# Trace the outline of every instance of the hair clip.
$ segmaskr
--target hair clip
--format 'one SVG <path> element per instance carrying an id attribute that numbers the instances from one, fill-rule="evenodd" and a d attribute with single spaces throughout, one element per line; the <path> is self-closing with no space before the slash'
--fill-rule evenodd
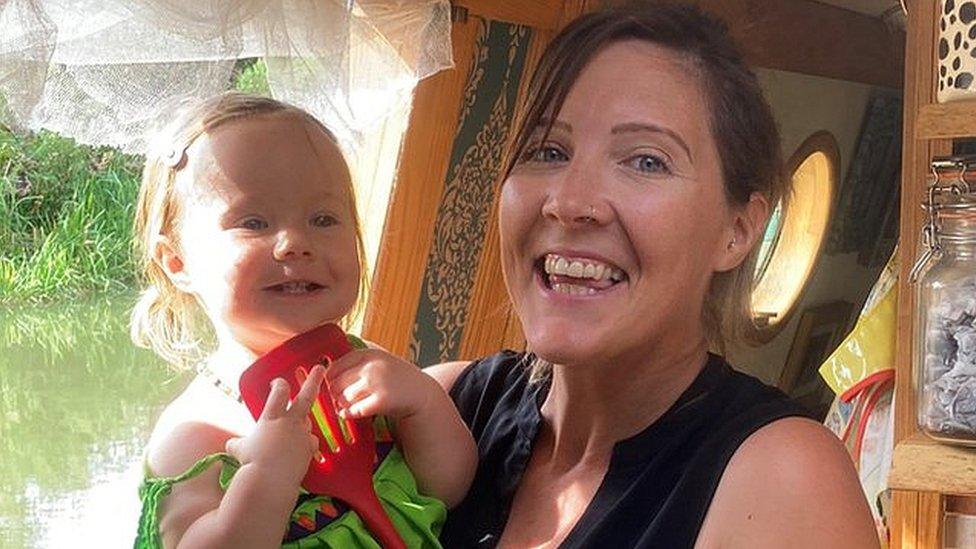
<path id="1" fill-rule="evenodd" d="M 186 161 L 186 156 L 185 147 L 172 147 L 166 154 L 161 157 L 161 161 L 170 168 L 176 170 L 180 169 Z"/>

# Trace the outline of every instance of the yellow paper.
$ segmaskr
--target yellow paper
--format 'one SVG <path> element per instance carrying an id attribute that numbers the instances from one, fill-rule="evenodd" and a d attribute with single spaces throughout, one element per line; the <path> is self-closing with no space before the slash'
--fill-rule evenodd
<path id="1" fill-rule="evenodd" d="M 819 370 L 821 376 L 836 394 L 841 394 L 856 383 L 875 372 L 894 367 L 897 302 L 897 286 L 893 285 L 879 303 L 870 311 L 859 319 L 855 327 L 836 350 L 828 357 Z"/>

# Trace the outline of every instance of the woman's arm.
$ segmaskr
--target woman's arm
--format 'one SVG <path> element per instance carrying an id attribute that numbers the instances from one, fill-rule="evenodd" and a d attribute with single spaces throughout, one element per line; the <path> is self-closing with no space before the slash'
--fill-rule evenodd
<path id="1" fill-rule="evenodd" d="M 707 515 L 697 544 L 699 548 L 718 547 L 760 549 L 788 547 L 792 549 L 815 548 L 877 548 L 879 543 L 872 516 L 849 454 L 834 434 L 819 424 L 802 418 L 786 418 L 771 423 L 750 436 L 733 455 L 720 482 Z"/>
<path id="2" fill-rule="evenodd" d="M 426 489 L 427 493 L 436 494 L 450 509 L 462 501 L 473 479 L 477 465 L 477 449 L 471 434 L 462 420 L 449 396 L 433 378 L 428 377 L 431 386 L 428 403 L 417 413 L 397 421 L 398 438 L 409 466 L 416 476 L 422 489 Z"/>
<path id="3" fill-rule="evenodd" d="M 462 500 L 473 478 L 477 463 L 477 450 L 472 437 L 446 392 L 435 378 L 413 365 L 377 348 L 351 352 L 335 362 L 329 369 L 327 376 L 329 388 L 337 404 L 351 417 L 384 415 L 396 422 L 397 440 L 422 492 L 441 499 L 450 508 Z"/>

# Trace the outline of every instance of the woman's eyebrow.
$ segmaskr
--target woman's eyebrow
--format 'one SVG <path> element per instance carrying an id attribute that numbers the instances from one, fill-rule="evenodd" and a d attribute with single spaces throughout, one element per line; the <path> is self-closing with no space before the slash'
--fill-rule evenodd
<path id="1" fill-rule="evenodd" d="M 539 119 L 538 123 L 535 131 L 543 131 L 549 128 L 570 134 L 572 134 L 572 126 L 566 122 L 561 120 L 553 120 L 544 117 Z"/>
<path id="2" fill-rule="evenodd" d="M 652 124 L 637 122 L 618 124 L 611 129 L 611 133 L 615 135 L 623 133 L 644 132 L 660 133 L 669 137 L 677 143 L 685 152 L 689 159 L 693 161 L 693 157 L 691 153 L 690 149 L 683 139 L 675 132 L 667 128 Z"/>

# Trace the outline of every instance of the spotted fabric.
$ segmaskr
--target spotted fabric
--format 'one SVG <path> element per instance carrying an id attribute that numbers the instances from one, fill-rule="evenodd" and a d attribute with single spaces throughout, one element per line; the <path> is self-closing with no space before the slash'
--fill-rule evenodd
<path id="1" fill-rule="evenodd" d="M 940 102 L 962 99 L 972 99 L 975 92 L 973 87 L 976 70 L 976 2 L 970 1 L 943 0 L 939 23 L 940 27 L 940 38 L 937 48 L 939 69 L 938 98 Z"/>

